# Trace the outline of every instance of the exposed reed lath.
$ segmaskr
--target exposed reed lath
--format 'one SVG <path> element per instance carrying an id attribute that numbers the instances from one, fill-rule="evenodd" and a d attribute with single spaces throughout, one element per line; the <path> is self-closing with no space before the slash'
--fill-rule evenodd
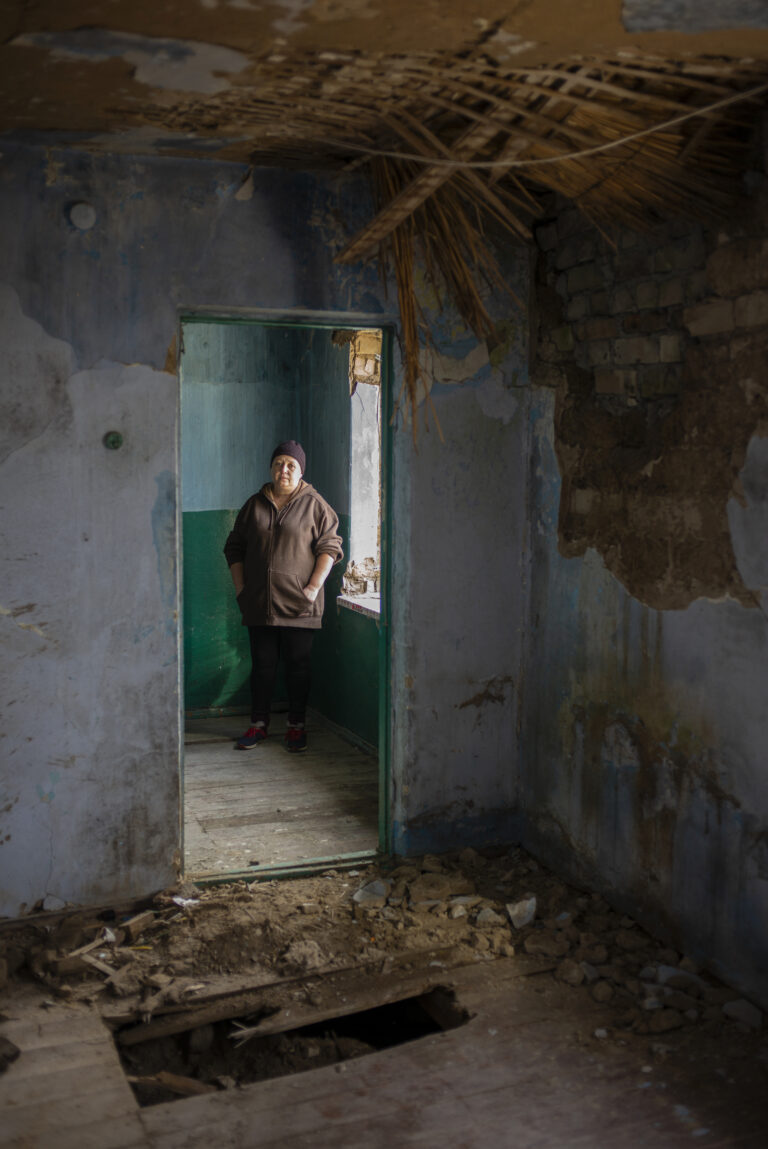
<path id="1" fill-rule="evenodd" d="M 488 219 L 516 241 L 525 241 L 539 209 L 535 194 L 542 188 L 562 193 L 604 232 L 616 225 L 643 228 L 657 219 L 679 214 L 708 218 L 722 216 L 732 206 L 749 153 L 752 127 L 768 93 L 768 73 L 759 63 L 716 59 L 663 60 L 638 56 L 604 59 L 570 59 L 534 68 L 515 68 L 494 59 L 492 44 L 480 42 L 460 55 L 382 56 L 331 52 L 267 58 L 261 63 L 257 86 L 223 93 L 180 110 L 156 109 L 152 116 L 168 128 L 202 130 L 208 121 L 219 134 L 248 133 L 254 141 L 253 163 L 343 169 L 368 167 L 376 193 L 378 213 L 336 256 L 340 262 L 354 262 L 379 253 L 391 263 L 397 280 L 405 361 L 405 395 L 414 417 L 419 397 L 419 350 L 430 337 L 416 298 L 414 268 L 417 245 L 434 285 L 445 292 L 478 338 L 485 338 L 493 327 L 483 302 L 483 277 L 499 282 L 498 268 L 482 239 Z"/>

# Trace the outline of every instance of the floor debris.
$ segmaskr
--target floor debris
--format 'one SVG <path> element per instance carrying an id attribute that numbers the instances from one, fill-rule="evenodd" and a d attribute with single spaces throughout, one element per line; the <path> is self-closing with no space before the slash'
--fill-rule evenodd
<path id="1" fill-rule="evenodd" d="M 268 1076 L 267 1059 L 287 1073 L 330 1064 L 380 1048 L 355 1030 L 336 1031 L 340 1019 L 370 1005 L 426 995 L 449 983 L 454 970 L 486 964 L 504 976 L 527 979 L 546 1000 L 569 1003 L 580 1045 L 622 1055 L 633 1049 L 652 1067 L 695 1058 L 711 1077 L 723 1066 L 729 1080 L 763 1091 L 768 1083 L 768 1055 L 762 1011 L 686 955 L 658 942 L 601 897 L 566 885 L 519 849 L 427 856 L 398 864 L 376 863 L 352 872 L 339 868 L 314 877 L 195 886 L 188 882 L 160 893 L 140 911 L 45 915 L 0 925 L 0 965 L 8 975 L 0 1000 L 5 1009 L 26 984 L 68 1007 L 97 1013 L 112 1031 L 137 1094 L 155 1101 L 235 1088 L 247 1080 L 232 1053 L 234 1035 L 263 1044 L 250 1054 L 251 1072 Z M 0 1072 L 14 1053 L 0 1044 Z M 430 1009 L 445 1009 L 435 997 Z"/>

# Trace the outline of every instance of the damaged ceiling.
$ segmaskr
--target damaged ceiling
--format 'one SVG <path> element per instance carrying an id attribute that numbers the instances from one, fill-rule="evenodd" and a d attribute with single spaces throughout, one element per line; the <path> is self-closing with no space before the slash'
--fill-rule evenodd
<path id="1" fill-rule="evenodd" d="M 405 112 L 433 118 L 486 101 L 507 132 L 516 125 L 520 151 L 581 101 L 626 99 L 625 88 L 639 92 L 656 81 L 647 71 L 685 74 L 693 61 L 708 58 L 709 86 L 687 82 L 677 100 L 660 97 L 643 102 L 663 120 L 699 95 L 708 103 L 718 96 L 715 72 L 725 69 L 719 87 L 730 88 L 736 73 L 749 82 L 764 74 L 768 53 L 768 12 L 753 0 L 705 0 L 697 4 L 627 0 L 506 0 L 435 0 L 416 6 L 395 0 L 167 0 L 161 4 L 122 0 L 104 2 L 6 1 L 0 19 L 0 132 L 107 151 L 211 156 L 232 160 L 336 166 L 360 149 L 403 148 L 399 126 L 388 122 Z M 560 138 L 572 151 L 590 140 L 592 111 Z M 598 62 L 604 88 L 597 97 L 590 62 Z M 570 102 L 553 104 L 547 88 L 570 93 Z M 485 145 L 463 146 L 463 157 Z M 488 95 L 497 80 L 503 89 Z"/>
<path id="2" fill-rule="evenodd" d="M 531 222 L 541 215 L 541 190 L 562 193 L 604 231 L 616 223 L 636 227 L 676 214 L 714 216 L 728 212 L 749 161 L 759 115 L 768 100 L 768 11 L 760 0 L 547 0 L 432 0 L 415 7 L 398 0 L 168 0 L 164 3 L 17 1 L 0 12 L 0 138 L 88 150 L 195 157 L 308 169 L 361 170 L 372 177 L 379 212 L 335 258 L 350 263 L 379 253 L 397 272 L 409 402 L 416 407 L 420 348 L 427 340 L 413 294 L 414 240 L 419 240 L 427 266 L 434 266 L 468 327 L 481 337 L 490 333 L 477 276 L 499 280 L 492 260 L 478 250 L 477 221 L 487 217 L 517 241 L 529 239 Z M 442 239 L 428 251 L 428 234 L 448 239 L 458 255 L 447 264 Z"/>

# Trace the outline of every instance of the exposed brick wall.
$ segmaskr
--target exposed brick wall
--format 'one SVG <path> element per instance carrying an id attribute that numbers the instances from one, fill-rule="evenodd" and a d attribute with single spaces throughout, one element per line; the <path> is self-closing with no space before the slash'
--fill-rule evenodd
<path id="1" fill-rule="evenodd" d="M 756 601 L 738 573 L 730 541 L 726 512 L 752 433 L 768 431 L 768 196 L 763 188 L 726 225 L 711 230 L 690 221 L 673 221 L 645 234 L 626 231 L 606 239 L 572 207 L 562 204 L 535 232 L 540 254 L 537 276 L 537 332 L 533 382 L 557 388 L 556 447 L 563 479 L 559 532 L 562 553 L 575 556 L 591 545 L 635 596 L 655 607 L 683 607 L 697 597 L 731 595 L 747 605 Z"/>

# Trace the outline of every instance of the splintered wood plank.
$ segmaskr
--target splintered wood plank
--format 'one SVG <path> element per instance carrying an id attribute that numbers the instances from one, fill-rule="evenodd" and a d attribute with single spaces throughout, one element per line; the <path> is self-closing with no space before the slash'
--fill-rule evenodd
<path id="1" fill-rule="evenodd" d="M 309 750 L 297 756 L 287 753 L 282 743 L 284 718 L 273 721 L 269 739 L 253 751 L 236 751 L 233 743 L 244 727 L 242 718 L 201 719 L 191 723 L 196 740 L 204 729 L 208 740 L 191 742 L 185 746 L 185 870 L 189 876 L 243 871 L 254 865 L 292 864 L 310 858 L 376 850 L 378 842 L 378 761 L 316 722 L 309 722 Z"/>

